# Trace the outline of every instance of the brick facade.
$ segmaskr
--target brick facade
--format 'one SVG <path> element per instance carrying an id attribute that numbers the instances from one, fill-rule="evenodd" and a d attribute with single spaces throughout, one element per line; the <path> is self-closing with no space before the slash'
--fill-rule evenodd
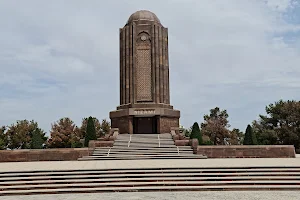
<path id="1" fill-rule="evenodd" d="M 129 116 L 125 116 L 123 117 L 111 118 L 111 127 L 114 128 L 119 128 L 119 133 L 131 133 L 133 132 L 132 128 L 133 130 L 132 124 L 133 122 L 132 121 L 133 117 Z"/>
<path id="2" fill-rule="evenodd" d="M 159 127 L 159 133 L 170 133 L 172 127 L 179 127 L 179 118 L 171 117 L 160 117 L 159 120 L 159 124 L 158 129 Z"/>

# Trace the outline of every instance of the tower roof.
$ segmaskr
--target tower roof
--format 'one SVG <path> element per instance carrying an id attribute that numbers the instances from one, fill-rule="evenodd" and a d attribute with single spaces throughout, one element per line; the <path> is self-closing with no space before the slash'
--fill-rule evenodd
<path id="1" fill-rule="evenodd" d="M 153 21 L 159 23 L 160 23 L 160 21 L 156 15 L 150 11 L 146 10 L 142 10 L 138 11 L 132 14 L 129 18 L 127 22 L 127 24 L 128 24 L 134 21 L 144 20 Z"/>

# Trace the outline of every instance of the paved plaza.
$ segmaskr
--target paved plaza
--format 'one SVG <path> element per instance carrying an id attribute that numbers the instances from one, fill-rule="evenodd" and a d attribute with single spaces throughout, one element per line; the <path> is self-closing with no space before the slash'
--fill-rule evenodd
<path id="1" fill-rule="evenodd" d="M 299 200 L 300 192 L 296 191 L 238 191 L 222 191 L 224 192 L 216 191 L 217 192 L 212 191 L 204 192 L 137 192 L 133 193 L 129 192 L 123 193 L 106 193 L 84 194 L 62 194 L 50 195 L 14 196 L 0 197 L 1 200 L 65 200 L 114 200 L 118 199 L 123 200 L 180 200 L 184 199 L 189 200 Z"/>
<path id="2" fill-rule="evenodd" d="M 282 167 L 287 166 L 300 166 L 300 158 L 246 158 L 240 159 L 234 158 L 230 159 L 228 158 L 226 159 L 186 159 L 152 160 L 116 160 L 94 161 L 51 161 L 29 162 L 15 162 L 1 163 L 0 168 L 0 172 L 15 171 L 53 170 L 68 170 L 111 169 L 129 169 L 134 168 L 138 169 L 149 168 L 183 168 L 187 167 L 187 166 L 191 168 L 196 167 L 200 168 L 211 167 L 221 168 L 224 167 L 257 167 L 262 166 L 266 167 L 269 166 L 274 167 L 278 166 Z"/>

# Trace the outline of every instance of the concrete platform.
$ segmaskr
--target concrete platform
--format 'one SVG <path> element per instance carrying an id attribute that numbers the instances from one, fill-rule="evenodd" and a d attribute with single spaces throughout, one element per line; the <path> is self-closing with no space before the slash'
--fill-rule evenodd
<path id="1" fill-rule="evenodd" d="M 152 200 L 161 200 L 163 195 L 163 200 L 180 200 L 184 199 L 195 200 L 233 200 L 293 200 L 299 200 L 299 191 L 222 191 L 224 192 L 217 191 L 213 191 L 191 192 L 192 191 L 184 192 L 173 192 L 141 192 L 113 193 L 105 193 L 99 194 L 100 193 L 83 194 L 51 194 L 20 196 L 11 196 L 1 197 L 1 200 L 41 200 L 39 199 L 48 200 L 99 200 L 99 195 L 102 200 L 113 200 L 117 199 L 128 200 L 151 199 Z"/>
<path id="2" fill-rule="evenodd" d="M 290 166 L 299 167 L 300 165 L 300 158 L 246 158 L 240 159 L 234 158 L 232 159 L 199 159 L 201 160 L 193 159 L 185 159 L 151 160 L 116 160 L 94 161 L 51 161 L 35 162 L 1 163 L 0 168 L 0 172 L 17 171 L 25 171 L 42 170 L 46 171 L 51 170 L 78 170 L 85 169 L 83 170 L 104 169 L 126 169 L 135 168 L 139 169 L 148 168 L 186 168 L 187 166 L 191 168 L 202 168 L 213 167 L 217 168 L 232 167 L 286 167 Z"/>

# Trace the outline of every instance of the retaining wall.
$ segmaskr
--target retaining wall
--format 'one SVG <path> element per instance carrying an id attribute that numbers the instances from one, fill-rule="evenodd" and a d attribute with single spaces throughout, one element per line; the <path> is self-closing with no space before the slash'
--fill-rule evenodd
<path id="1" fill-rule="evenodd" d="M 197 149 L 195 153 L 205 155 L 209 158 L 295 158 L 295 149 L 293 145 L 234 145 L 230 146 L 200 146 L 196 147 Z"/>
<path id="2" fill-rule="evenodd" d="M 76 160 L 81 157 L 90 155 L 92 153 L 93 149 L 85 148 L 63 148 L 61 149 L 33 149 L 11 150 L 1 150 L 0 153 L 0 162 L 21 162 L 40 161 L 69 161 Z"/>

